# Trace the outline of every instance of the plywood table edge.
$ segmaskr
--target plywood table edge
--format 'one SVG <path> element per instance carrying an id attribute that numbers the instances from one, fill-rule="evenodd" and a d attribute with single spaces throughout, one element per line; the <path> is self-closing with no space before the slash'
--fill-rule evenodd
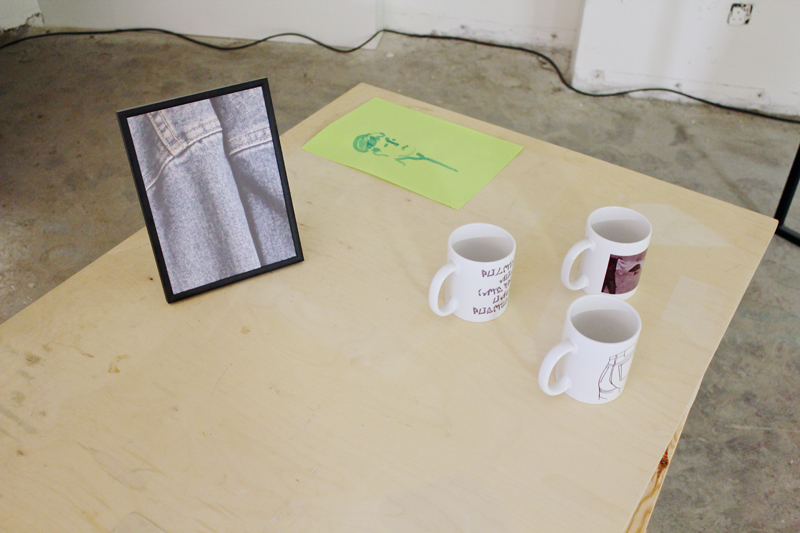
<path id="1" fill-rule="evenodd" d="M 143 226 L 135 231 L 130 235 L 57 285 L 24 308 L 3 322 L 0 322 L 0 327 L 4 328 L 23 318 L 32 312 L 36 312 L 39 307 L 44 302 L 58 295 L 61 291 L 66 290 L 81 277 L 86 275 L 92 272 L 97 263 L 102 263 L 106 256 L 112 255 L 126 251 L 131 248 L 140 248 L 146 246 L 149 248 L 151 245 L 147 232 L 147 228 Z M 155 271 L 155 258 L 153 258 L 153 266 Z"/>
<path id="2" fill-rule="evenodd" d="M 669 466 L 672 460 L 686 422 L 688 418 L 689 410 L 687 410 L 657 466 L 655 471 L 636 509 L 626 530 L 626 533 L 645 533 L 667 474 Z"/>
<path id="3" fill-rule="evenodd" d="M 662 457 L 657 465 L 650 481 L 626 529 L 626 533 L 645 533 L 667 475 L 668 470 L 673 458 L 684 428 L 702 382 L 701 380 L 688 407 L 678 425 Z M 764 223 L 763 231 L 770 231 L 773 236 L 778 220 L 764 216 L 758 221 Z M 771 241 L 771 238 L 766 240 L 760 251 L 759 258 L 759 265 Z M 748 287 L 755 273 L 755 269 L 748 280 Z M 738 308 L 744 295 L 743 293 L 735 307 Z M 749 214 L 752 211 L 746 210 Z M 716 351 L 719 345 L 718 341 Z"/>

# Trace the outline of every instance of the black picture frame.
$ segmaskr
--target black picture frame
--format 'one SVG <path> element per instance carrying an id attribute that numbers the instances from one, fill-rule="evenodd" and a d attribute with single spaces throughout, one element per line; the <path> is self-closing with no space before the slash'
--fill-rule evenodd
<path id="1" fill-rule="evenodd" d="M 267 79 L 263 78 L 116 112 L 166 300 L 171 303 L 303 261 L 303 255 Z"/>

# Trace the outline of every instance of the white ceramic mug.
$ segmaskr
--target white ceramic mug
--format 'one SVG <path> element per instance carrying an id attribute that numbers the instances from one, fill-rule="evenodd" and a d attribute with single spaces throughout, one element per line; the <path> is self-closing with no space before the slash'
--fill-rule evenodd
<path id="1" fill-rule="evenodd" d="M 617 298 L 601 294 L 580 297 L 569 306 L 561 342 L 549 351 L 541 365 L 538 380 L 543 391 L 550 395 L 566 394 L 579 401 L 592 404 L 606 403 L 617 398 L 623 391 L 641 329 L 641 320 L 635 309 L 629 304 Z M 550 385 L 550 378 L 555 368 L 556 381 Z"/>
<path id="2" fill-rule="evenodd" d="M 637 290 L 645 256 L 650 243 L 652 228 L 647 218 L 632 209 L 612 206 L 598 209 L 590 214 L 587 221 L 584 239 L 571 247 L 562 263 L 561 278 L 563 283 L 568 289 L 575 290 L 583 289 L 587 294 L 610 294 L 622 299 L 630 298 Z M 569 278 L 573 264 L 580 255 L 581 259 L 578 279 L 573 281 Z"/>
<path id="3" fill-rule="evenodd" d="M 506 230 L 490 224 L 475 223 L 462 226 L 453 231 L 448 240 L 447 255 L 448 262 L 438 270 L 431 283 L 429 293 L 429 303 L 432 310 L 441 317 L 452 314 L 465 320 L 476 322 L 484 322 L 497 318 L 504 313 L 508 302 L 508 297 L 516 245 L 514 238 Z M 445 289 L 445 307 L 439 307 L 439 295 L 443 284 Z"/>

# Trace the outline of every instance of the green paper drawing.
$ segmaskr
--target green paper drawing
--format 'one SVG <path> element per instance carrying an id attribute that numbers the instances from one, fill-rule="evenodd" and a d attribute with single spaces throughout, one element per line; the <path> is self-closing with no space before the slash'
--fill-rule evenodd
<path id="1" fill-rule="evenodd" d="M 450 170 L 458 172 L 457 170 L 436 160 L 426 157 L 419 152 L 417 152 L 415 147 L 407 144 L 402 145 L 394 138 L 389 137 L 381 132 L 363 134 L 356 137 L 353 143 L 353 148 L 359 152 L 366 153 L 381 157 L 390 157 L 405 167 L 405 160 L 418 161 L 428 161 L 442 166 Z M 382 143 L 382 148 L 378 146 Z"/>
<path id="2" fill-rule="evenodd" d="M 522 150 L 521 146 L 482 133 L 378 98 L 374 98 L 326 127 L 302 148 L 307 151 L 370 174 L 456 209 L 461 207 L 478 192 Z"/>

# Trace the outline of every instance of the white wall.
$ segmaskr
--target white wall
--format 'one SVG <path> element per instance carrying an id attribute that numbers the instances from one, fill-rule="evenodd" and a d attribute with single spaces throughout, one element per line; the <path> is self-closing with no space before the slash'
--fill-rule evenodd
<path id="1" fill-rule="evenodd" d="M 428 34 L 434 32 L 449 35 L 468 37 L 511 44 L 572 48 L 576 39 L 584 0 L 384 0 L 384 25 L 392 29 L 414 33 Z"/>
<path id="2" fill-rule="evenodd" d="M 578 44 L 573 61 L 573 84 L 582 89 L 592 91 L 640 87 L 668 87 L 725 104 L 761 109 L 767 111 L 800 115 L 800 2 L 796 0 L 755 0 L 750 22 L 742 27 L 728 24 L 728 15 L 731 9 L 732 0 L 586 0 Z"/>
<path id="3" fill-rule="evenodd" d="M 0 0 L 0 30 L 4 30 L 18 27 L 25 24 L 29 18 L 34 16 L 40 13 L 40 8 L 37 0 Z"/>
<path id="4" fill-rule="evenodd" d="M 355 46 L 383 27 L 423 34 L 434 32 L 530 46 L 574 48 L 571 79 L 578 88 L 591 91 L 666 86 L 717 102 L 800 116 L 800 0 L 752 0 L 754 7 L 749 25 L 731 26 L 727 21 L 733 0 L 284 0 L 38 0 L 48 26 L 69 26 L 85 28 L 158 27 L 189 34 L 253 39 L 284 31 L 304 33 L 337 46 Z M 0 16 L 14 17 L 14 26 L 22 23 L 36 8 L 36 0 L 0 0 Z M 664 93 L 646 93 L 650 96 L 671 97 Z"/>
<path id="5" fill-rule="evenodd" d="M 339 0 L 331 1 L 309 0 L 39 0 L 46 25 L 51 26 L 65 26 L 92 29 L 151 27 L 193 35 L 256 39 L 283 32 L 293 32 L 307 34 L 325 43 L 337 46 L 354 46 L 369 38 L 378 28 L 381 22 L 380 4 L 374 0 Z"/>
<path id="6" fill-rule="evenodd" d="M 291 31 L 308 34 L 326 43 L 341 46 L 352 46 L 361 43 L 378 29 L 384 27 L 415 33 L 430 33 L 434 31 L 446 34 L 480 38 L 506 43 L 561 47 L 572 47 L 575 41 L 583 0 L 253 0 L 39 0 L 47 25 L 87 28 L 116 28 L 140 26 L 152 26 L 190 34 L 253 39 L 284 31 Z"/>

